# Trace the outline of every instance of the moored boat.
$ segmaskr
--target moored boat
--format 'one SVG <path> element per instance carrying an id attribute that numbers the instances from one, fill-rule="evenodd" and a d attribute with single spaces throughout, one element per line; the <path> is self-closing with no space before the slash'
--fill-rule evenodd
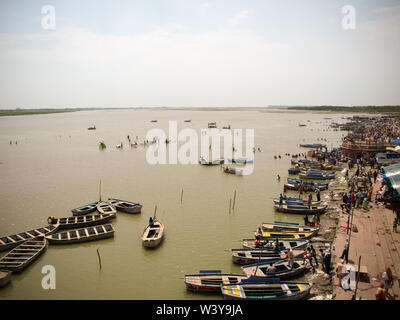
<path id="1" fill-rule="evenodd" d="M 276 271 L 274 272 L 268 272 L 268 268 L 271 264 L 272 263 L 259 263 L 245 266 L 241 267 L 242 270 L 247 276 L 252 277 L 270 278 L 289 279 L 300 275 L 306 272 L 309 268 L 309 267 L 300 263 L 300 260 L 296 261 L 293 261 L 293 268 L 289 264 L 289 260 L 281 260 L 272 264 Z"/>
<path id="2" fill-rule="evenodd" d="M 262 230 L 265 231 L 275 231 L 288 233 L 297 232 L 312 232 L 313 234 L 314 235 L 318 233 L 319 229 L 319 227 L 302 226 L 297 223 L 274 221 L 276 222 L 270 223 L 262 223 Z"/>
<path id="3" fill-rule="evenodd" d="M 107 202 L 102 201 L 98 203 L 96 207 L 97 211 L 101 213 L 102 214 L 108 213 L 115 214 L 117 213 L 116 208 L 111 204 Z"/>
<path id="4" fill-rule="evenodd" d="M 291 204 L 304 205 L 308 205 L 308 200 L 300 198 L 287 197 L 282 199 L 282 204 Z M 321 204 L 321 201 L 313 200 L 311 202 L 312 205 L 317 205 Z M 276 199 L 273 200 L 274 204 L 278 204 L 279 206 L 280 200 L 276 198 Z"/>
<path id="5" fill-rule="evenodd" d="M 164 236 L 164 224 L 159 221 L 158 219 L 154 218 L 153 223 L 146 226 L 142 234 L 142 240 L 143 246 L 148 247 L 154 247 L 158 246 L 161 242 Z"/>
<path id="6" fill-rule="evenodd" d="M 8 236 L 1 237 L 0 240 L 0 251 L 8 250 L 17 246 L 26 241 L 40 236 L 44 236 L 49 235 L 57 231 L 58 229 L 58 225 L 48 225 L 48 226 L 40 228 L 35 229 L 28 231 Z"/>
<path id="7" fill-rule="evenodd" d="M 138 203 L 136 203 L 129 201 L 112 198 L 109 198 L 107 202 L 114 206 L 118 211 L 122 211 L 122 212 L 134 214 L 139 213 L 141 213 L 142 205 Z"/>
<path id="8" fill-rule="evenodd" d="M 273 281 L 270 283 L 262 283 L 258 284 L 254 283 L 233 285 L 221 285 L 221 291 L 225 299 L 252 300 L 299 300 L 308 296 L 313 285 L 313 283 L 301 282 L 281 282 L 278 278 L 277 281 Z"/>
<path id="9" fill-rule="evenodd" d="M 306 170 L 308 171 L 303 171 L 299 173 L 299 177 L 302 179 L 320 180 L 333 179 L 337 176 L 336 175 L 334 172 L 330 173 L 322 172 L 323 171 L 318 171 Z"/>
<path id="10" fill-rule="evenodd" d="M 221 285 L 229 285 L 236 284 L 240 283 L 243 279 L 247 279 L 247 275 L 243 274 L 222 273 L 221 270 L 200 270 L 200 274 L 191 274 L 185 275 L 184 280 L 187 289 L 192 291 L 199 292 L 220 292 Z"/>
<path id="11" fill-rule="evenodd" d="M 282 250 L 297 249 L 301 249 L 305 247 L 309 242 L 308 240 L 285 240 L 279 239 L 278 242 L 275 240 L 259 240 L 252 238 L 254 239 L 243 239 L 242 244 L 243 248 L 248 249 L 256 249 L 273 250 L 277 250 L 281 251 Z"/>
<path id="12" fill-rule="evenodd" d="M 283 239 L 299 240 L 304 239 L 308 239 L 312 237 L 314 233 L 310 232 L 294 232 L 290 233 L 280 232 L 262 232 L 262 236 L 261 234 L 257 234 L 257 232 L 254 232 L 255 237 L 259 240 L 263 240 L 278 239 L 282 240 Z"/>
<path id="13" fill-rule="evenodd" d="M 59 218 L 49 217 L 48 220 L 49 224 L 59 225 L 59 229 L 66 229 L 81 228 L 90 226 L 94 225 L 103 224 L 116 217 L 116 215 L 111 213 L 103 214 L 88 215 L 71 217 Z"/>
<path id="14" fill-rule="evenodd" d="M 30 264 L 45 250 L 46 246 L 46 239 L 43 237 L 39 237 L 27 241 L 21 244 L 17 247 L 12 250 L 0 259 L 0 270 L 5 270 L 9 271 L 18 272 L 24 269 Z"/>
<path id="15" fill-rule="evenodd" d="M 279 212 L 289 213 L 296 214 L 309 214 L 324 213 L 327 209 L 327 205 L 317 205 L 311 204 L 310 208 L 308 206 L 303 204 L 299 205 L 295 204 L 284 204 L 280 205 L 278 204 L 274 204 L 274 209 Z"/>
<path id="16" fill-rule="evenodd" d="M 266 261 L 266 262 L 277 261 L 283 260 L 287 258 L 287 254 L 286 251 L 273 251 L 261 249 L 232 249 L 232 262 L 243 265 Z M 295 257 L 302 256 L 305 250 L 293 250 L 294 255 Z"/>
<path id="17" fill-rule="evenodd" d="M 10 271 L 0 271 L 0 288 L 4 287 L 10 283 L 12 279 L 12 272 Z"/>
<path id="18" fill-rule="evenodd" d="M 216 165 L 223 164 L 224 162 L 224 158 L 222 158 L 210 160 L 203 156 L 200 156 L 199 161 L 200 164 L 205 165 Z"/>
<path id="19" fill-rule="evenodd" d="M 54 234 L 46 237 L 49 242 L 55 244 L 69 244 L 89 241 L 102 239 L 106 238 L 113 237 L 115 231 L 111 223 L 105 225 L 101 225 L 79 229 L 69 231 L 65 231 Z"/>
<path id="20" fill-rule="evenodd" d="M 74 216 L 79 216 L 88 214 L 93 212 L 96 211 L 97 208 L 98 202 L 99 201 L 95 202 L 85 205 L 79 207 L 71 210 Z"/>

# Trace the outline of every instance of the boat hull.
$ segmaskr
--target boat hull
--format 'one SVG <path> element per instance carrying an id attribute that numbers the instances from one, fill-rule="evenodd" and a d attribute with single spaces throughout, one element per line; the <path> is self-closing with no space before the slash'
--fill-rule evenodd
<path id="1" fill-rule="evenodd" d="M 0 271 L 0 288 L 4 287 L 10 283 L 12 279 L 12 272 L 10 271 Z"/>

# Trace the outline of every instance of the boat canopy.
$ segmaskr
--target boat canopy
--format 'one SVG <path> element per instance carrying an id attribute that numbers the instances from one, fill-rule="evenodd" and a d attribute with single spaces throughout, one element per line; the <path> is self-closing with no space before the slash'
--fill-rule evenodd
<path id="1" fill-rule="evenodd" d="M 400 196 L 400 163 L 398 163 L 382 168 L 382 175 L 385 181 L 389 186 L 389 187 L 393 188 L 394 192 L 396 196 Z"/>

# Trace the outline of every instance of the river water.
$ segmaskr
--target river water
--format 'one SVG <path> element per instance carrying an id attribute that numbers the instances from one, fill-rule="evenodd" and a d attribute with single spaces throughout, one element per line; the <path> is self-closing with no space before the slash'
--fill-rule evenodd
<path id="1" fill-rule="evenodd" d="M 318 114 L 302 112 L 268 112 L 256 110 L 226 111 L 170 110 L 104 110 L 42 115 L 5 117 L 0 117 L 0 201 L 0 237 L 47 225 L 47 216 L 63 217 L 72 216 L 70 209 L 98 200 L 100 179 L 102 198 L 113 197 L 143 203 L 142 213 L 138 215 L 119 213 L 112 223 L 116 230 L 114 238 L 71 245 L 49 245 L 47 249 L 35 262 L 22 272 L 14 275 L 10 285 L 0 290 L 0 299 L 222 299 L 219 295 L 203 295 L 187 292 L 182 277 L 203 269 L 219 269 L 225 272 L 241 272 L 240 267 L 232 263 L 230 249 L 241 247 L 240 239 L 253 237 L 252 232 L 263 222 L 278 220 L 302 223 L 303 216 L 295 216 L 273 212 L 272 198 L 281 194 L 291 159 L 285 153 L 300 153 L 308 150 L 299 147 L 299 143 L 318 143 L 322 137 L 329 148 L 338 146 L 344 133 L 327 128 L 330 122 L 344 122 L 342 114 Z M 143 141 L 149 129 L 162 128 L 167 134 L 170 120 L 177 121 L 178 129 L 193 128 L 198 132 L 213 120 L 220 127 L 230 124 L 233 129 L 255 129 L 255 147 L 262 150 L 255 153 L 254 173 L 247 176 L 237 176 L 224 173 L 219 166 L 208 167 L 197 164 L 184 165 L 180 164 L 150 165 L 146 160 L 147 147 L 130 148 L 126 136 Z M 143 248 L 140 237 L 157 204 L 157 218 L 165 224 L 165 239 L 158 248 L 151 250 Z M 50 264 L 56 269 L 56 290 L 42 289 L 42 267 Z M 235 208 L 229 213 L 229 203 L 237 192 Z M 97 145 L 102 139 L 108 147 L 101 152 Z M 101 256 L 102 268 L 99 268 L 97 248 Z M 115 147 L 122 141 L 125 147 L 121 150 Z M 97 130 L 86 130 L 95 123 Z M 305 123 L 307 127 L 299 127 L 298 123 Z M 278 174 L 282 177 L 279 182 L 276 178 Z M 282 159 L 273 159 L 280 154 Z"/>

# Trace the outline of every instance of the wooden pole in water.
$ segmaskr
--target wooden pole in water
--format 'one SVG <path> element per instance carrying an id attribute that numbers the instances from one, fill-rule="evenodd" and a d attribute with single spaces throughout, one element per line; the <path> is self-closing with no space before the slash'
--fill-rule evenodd
<path id="1" fill-rule="evenodd" d="M 230 199 L 229 210 L 229 214 L 231 214 L 231 207 L 232 199 Z"/>
<path id="2" fill-rule="evenodd" d="M 98 248 L 97 250 L 98 259 L 100 268 L 100 271 L 102 267 L 101 263 L 101 259 L 100 254 Z"/>
<path id="3" fill-rule="evenodd" d="M 234 194 L 233 205 L 232 209 L 236 208 L 235 207 L 236 194 L 236 190 L 235 189 Z"/>
<path id="4" fill-rule="evenodd" d="M 158 205 L 155 205 L 155 209 L 153 217 L 154 220 L 156 216 L 157 206 Z"/>
<path id="5" fill-rule="evenodd" d="M 101 201 L 101 181 L 100 179 L 99 192 L 99 201 Z"/>
<path id="6" fill-rule="evenodd" d="M 182 205 L 183 197 L 184 190 L 182 187 L 181 196 L 181 203 Z"/>

